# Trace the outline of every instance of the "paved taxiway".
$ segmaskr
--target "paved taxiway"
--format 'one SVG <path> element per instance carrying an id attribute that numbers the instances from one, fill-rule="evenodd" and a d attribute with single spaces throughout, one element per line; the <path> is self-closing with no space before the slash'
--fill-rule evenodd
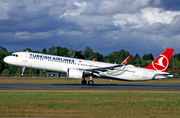
<path id="1" fill-rule="evenodd" d="M 163 84 L 145 83 L 130 83 L 112 84 L 98 84 L 98 83 L 93 85 L 93 86 L 88 85 L 76 84 L 66 84 L 48 83 L 43 84 L 37 83 L 39 84 L 0 84 L 0 89 L 3 90 L 37 90 L 155 90 L 172 91 L 179 91 L 180 89 L 180 84 Z"/>

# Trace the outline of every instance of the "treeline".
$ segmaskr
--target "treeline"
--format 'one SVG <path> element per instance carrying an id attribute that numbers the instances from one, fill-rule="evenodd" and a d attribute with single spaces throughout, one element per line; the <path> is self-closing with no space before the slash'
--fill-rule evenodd
<path id="1" fill-rule="evenodd" d="M 127 64 L 129 64 L 140 67 L 144 67 L 151 63 L 154 59 L 154 57 L 151 53 L 149 54 L 144 54 L 142 57 L 137 54 L 133 56 L 127 51 L 122 49 L 119 51 L 115 51 L 105 56 L 97 52 L 93 52 L 93 51 L 94 50 L 87 46 L 85 49 L 80 51 L 74 50 L 71 48 L 69 49 L 65 47 L 61 47 L 57 46 L 58 47 L 53 46 L 47 50 L 46 48 L 42 49 L 42 51 L 41 52 L 37 51 L 33 51 L 31 48 L 27 48 L 22 51 L 26 51 L 39 53 L 48 54 L 49 54 L 53 55 L 69 57 L 83 59 L 92 60 L 96 57 L 96 61 L 100 61 L 110 63 L 114 63 L 118 64 L 122 63 L 122 61 L 130 55 L 131 55 L 131 57 L 128 62 Z M 6 64 L 3 60 L 5 56 L 12 54 L 12 52 L 7 52 L 9 51 L 5 48 L 0 46 L 0 75 L 3 76 L 20 76 L 22 69 L 21 67 L 18 67 Z M 168 72 L 180 74 L 180 53 L 176 54 L 174 54 L 172 58 L 168 67 Z M 26 69 L 24 74 L 29 75 L 40 76 L 44 76 L 47 72 L 47 71 L 32 69 Z M 175 67 L 173 70 L 172 67 Z"/>

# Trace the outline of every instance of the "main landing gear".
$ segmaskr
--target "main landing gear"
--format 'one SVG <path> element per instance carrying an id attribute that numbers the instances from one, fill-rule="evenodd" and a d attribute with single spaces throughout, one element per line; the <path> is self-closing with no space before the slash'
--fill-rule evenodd
<path id="1" fill-rule="evenodd" d="M 86 83 L 88 82 L 84 79 L 80 82 L 84 85 L 88 84 Z"/>
<path id="2" fill-rule="evenodd" d="M 89 85 L 93 85 L 94 83 L 94 81 L 93 80 L 89 80 L 88 83 Z"/>
<path id="3" fill-rule="evenodd" d="M 88 82 L 89 85 L 93 85 L 94 83 L 93 79 L 92 81 L 92 76 L 88 76 L 90 77 L 90 80 Z M 86 82 L 85 77 L 83 77 L 83 79 L 81 83 L 84 85 L 88 84 L 87 83 L 87 80 Z"/>

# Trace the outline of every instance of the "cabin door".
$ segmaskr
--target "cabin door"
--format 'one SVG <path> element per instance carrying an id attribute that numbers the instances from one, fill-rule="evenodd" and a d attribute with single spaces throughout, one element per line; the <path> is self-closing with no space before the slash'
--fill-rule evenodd
<path id="1" fill-rule="evenodd" d="M 23 56 L 23 60 L 24 62 L 28 62 L 28 54 L 24 54 Z"/>
<path id="2" fill-rule="evenodd" d="M 145 70 L 143 72 L 143 78 L 147 78 L 147 74 L 148 72 L 149 71 Z"/>

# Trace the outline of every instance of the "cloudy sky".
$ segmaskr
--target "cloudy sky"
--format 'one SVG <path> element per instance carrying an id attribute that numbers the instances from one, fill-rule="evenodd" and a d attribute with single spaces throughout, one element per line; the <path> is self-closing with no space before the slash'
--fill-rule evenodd
<path id="1" fill-rule="evenodd" d="M 94 51 L 106 55 L 114 51 L 118 51 L 124 49 L 134 55 L 138 52 L 141 56 L 146 53 L 151 53 L 156 56 L 158 55 L 167 48 L 174 48 L 176 53 L 180 53 L 180 0 L 0 0 L 0 45 L 11 51 L 22 50 L 29 47 L 34 50 L 42 51 L 43 47 L 47 49 L 53 46 L 57 46 L 71 48 L 75 50 L 83 50 L 87 46 L 91 47 Z"/>

